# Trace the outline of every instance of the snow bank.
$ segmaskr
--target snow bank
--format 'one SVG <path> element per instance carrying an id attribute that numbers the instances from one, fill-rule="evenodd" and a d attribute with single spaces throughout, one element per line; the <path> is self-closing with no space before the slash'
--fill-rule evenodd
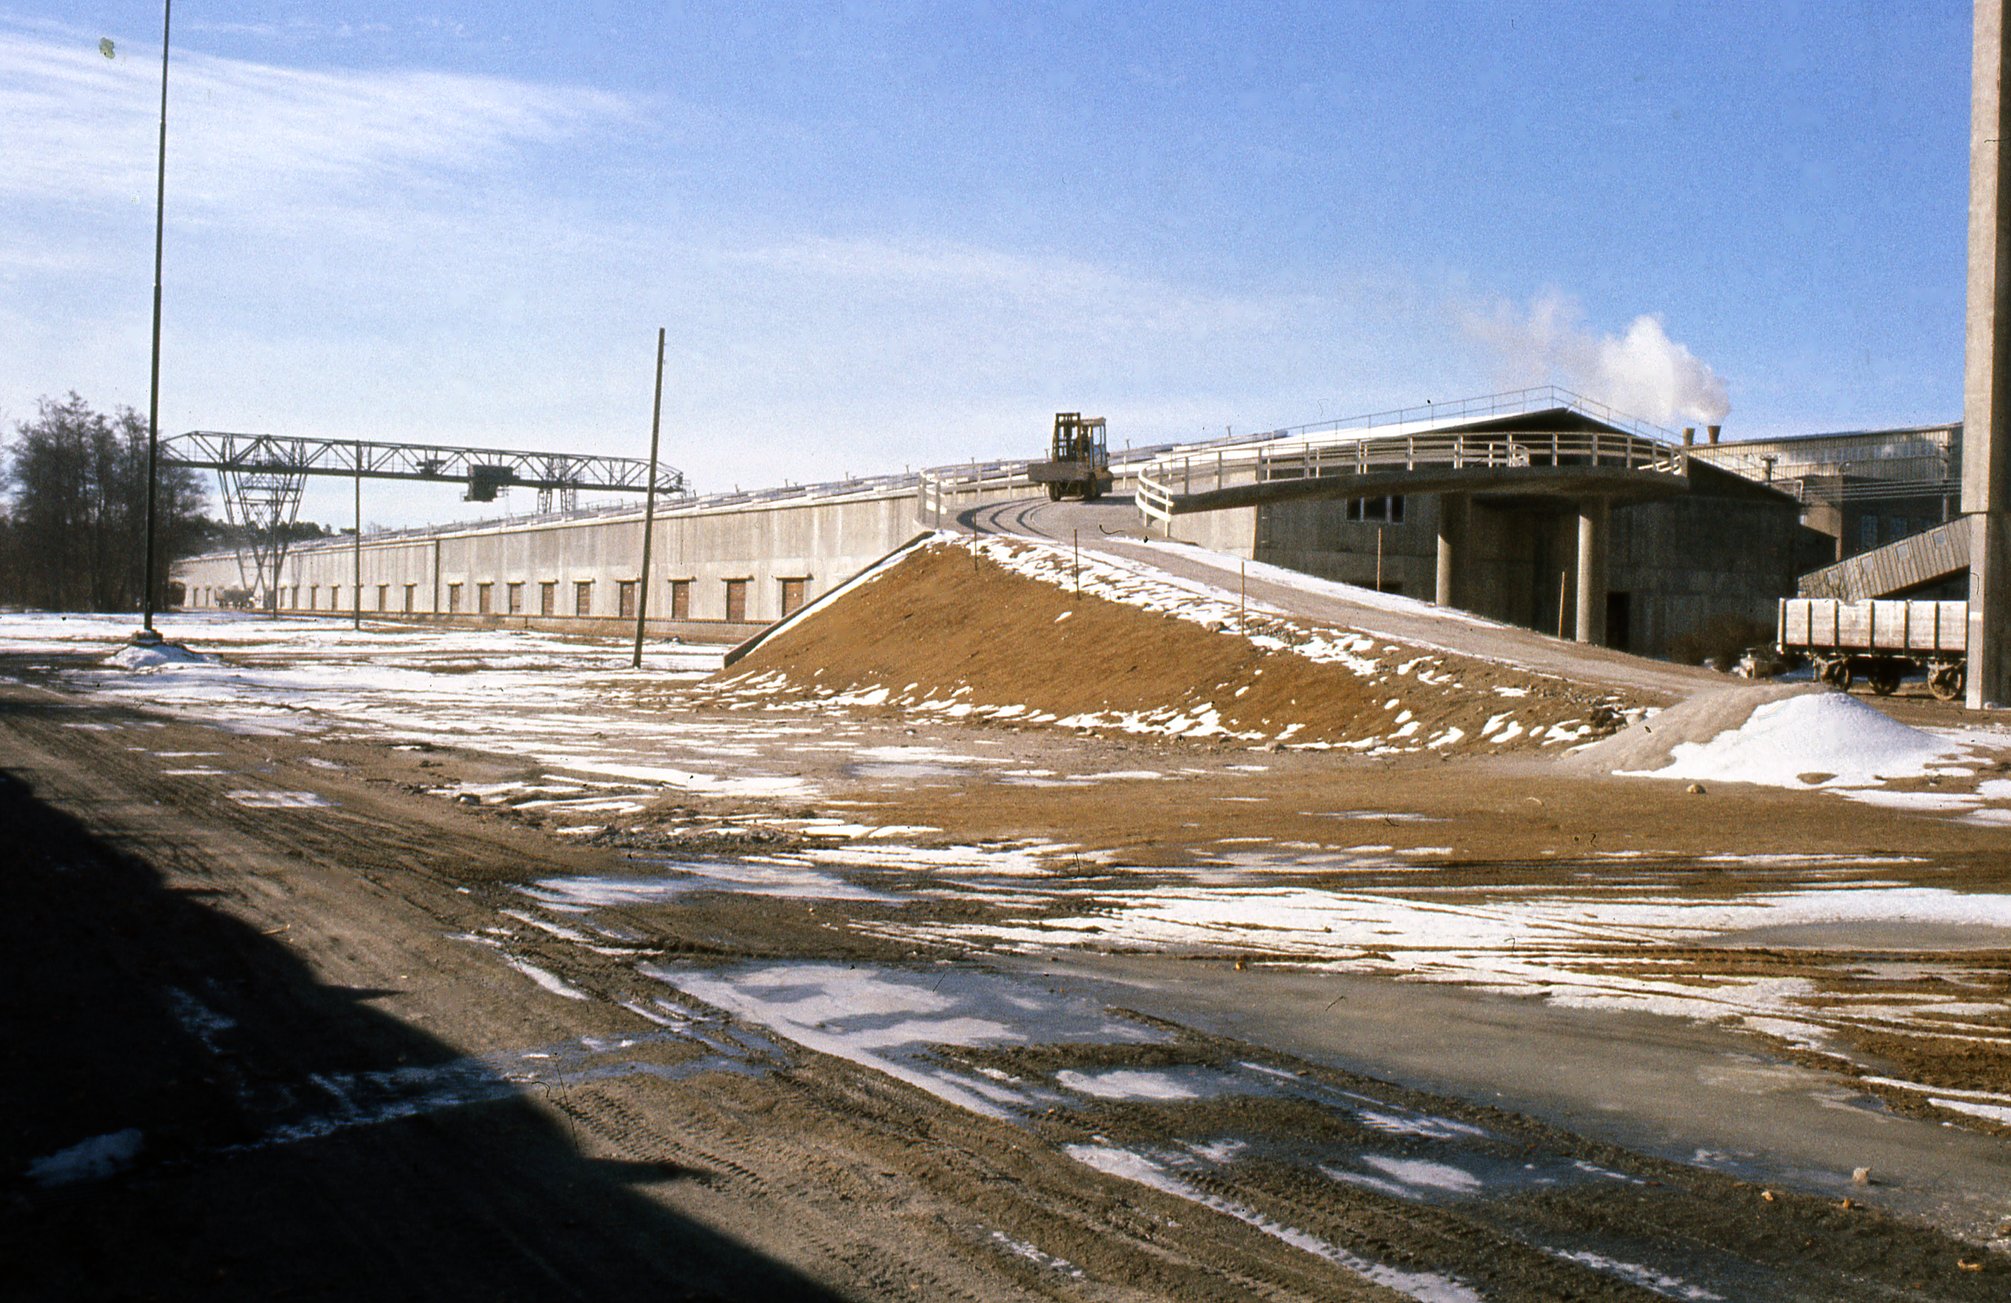
<path id="1" fill-rule="evenodd" d="M 1895 778 L 1918 777 L 1962 751 L 1961 745 L 1894 721 L 1875 709 L 1842 693 L 1803 693 L 1758 705 L 1744 723 L 1702 742 L 1679 742 L 1670 751 L 1670 764 L 1654 770 L 1619 770 L 1615 772 L 1678 779 L 1714 779 L 1792 788 L 1864 786 Z"/>
<path id="2" fill-rule="evenodd" d="M 214 658 L 190 650 L 181 644 L 170 642 L 162 642 L 154 644 L 128 644 L 104 659 L 107 664 L 130 670 L 148 670 L 173 665 L 214 663 Z"/>
<path id="3" fill-rule="evenodd" d="M 127 1129 L 91 1138 L 56 1153 L 31 1162 L 26 1172 L 28 1179 L 45 1188 L 83 1181 L 100 1180 L 116 1175 L 130 1167 L 136 1159 L 143 1145 L 142 1133 L 137 1129 Z"/>

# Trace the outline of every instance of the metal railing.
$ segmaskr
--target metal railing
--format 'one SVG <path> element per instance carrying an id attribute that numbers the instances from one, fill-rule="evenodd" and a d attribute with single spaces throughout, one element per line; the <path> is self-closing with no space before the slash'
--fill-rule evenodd
<path id="1" fill-rule="evenodd" d="M 1356 430 L 1369 430 L 1385 426 L 1519 414 L 1559 408 L 1573 409 L 1622 430 L 1664 442 L 1676 441 L 1671 431 L 1555 385 L 1544 385 L 1406 407 L 1303 424 L 1251 437 L 1260 440 Z"/>
<path id="2" fill-rule="evenodd" d="M 1367 491 L 1402 492 L 1402 476 L 1549 467 L 1570 470 L 1595 469 L 1681 476 L 1688 465 L 1683 447 L 1636 433 L 1605 431 L 1455 431 L 1376 435 L 1333 431 L 1328 434 L 1158 455 L 1138 471 L 1135 499 L 1143 515 L 1164 522 L 1171 517 L 1179 500 L 1232 488 L 1309 479 L 1361 479 Z"/>

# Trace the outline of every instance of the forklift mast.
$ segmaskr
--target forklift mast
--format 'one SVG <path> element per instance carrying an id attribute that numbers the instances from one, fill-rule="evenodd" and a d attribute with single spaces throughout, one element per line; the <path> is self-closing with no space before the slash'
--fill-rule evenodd
<path id="1" fill-rule="evenodd" d="M 1078 413 L 1056 413 L 1050 459 L 1057 462 L 1084 462 L 1099 468 L 1108 464 L 1104 417 L 1085 419 Z"/>

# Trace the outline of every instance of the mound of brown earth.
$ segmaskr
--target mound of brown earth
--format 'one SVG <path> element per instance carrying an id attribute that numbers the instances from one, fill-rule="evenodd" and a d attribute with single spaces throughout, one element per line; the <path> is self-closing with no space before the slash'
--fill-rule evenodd
<path id="1" fill-rule="evenodd" d="M 1498 750 L 1565 744 L 1612 730 L 1632 703 L 1519 668 L 1399 644 L 1255 610 L 1245 615 L 1232 599 L 1090 561 L 1079 563 L 1055 546 L 995 539 L 933 541 L 775 635 L 715 680 L 715 691 L 726 700 L 839 699 L 848 704 L 968 718 L 1263 744 L 1340 746 L 1372 752 Z"/>

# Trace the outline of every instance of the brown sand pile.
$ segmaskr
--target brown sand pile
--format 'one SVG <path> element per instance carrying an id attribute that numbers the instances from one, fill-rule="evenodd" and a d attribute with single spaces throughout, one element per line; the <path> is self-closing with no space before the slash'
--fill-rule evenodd
<path id="1" fill-rule="evenodd" d="M 1575 741 L 1619 726 L 1614 697 L 1524 670 L 1381 642 L 1369 653 L 1375 668 L 1317 662 L 1285 649 L 1255 644 L 1240 630 L 1214 627 L 1085 594 L 1017 573 L 947 540 L 922 547 L 871 580 L 776 635 L 714 681 L 721 698 L 752 700 L 846 697 L 865 704 L 975 718 L 1231 740 L 1414 750 L 1513 749 Z M 1270 618 L 1259 631 L 1291 642 L 1294 629 L 1315 636 L 1335 631 Z"/>

